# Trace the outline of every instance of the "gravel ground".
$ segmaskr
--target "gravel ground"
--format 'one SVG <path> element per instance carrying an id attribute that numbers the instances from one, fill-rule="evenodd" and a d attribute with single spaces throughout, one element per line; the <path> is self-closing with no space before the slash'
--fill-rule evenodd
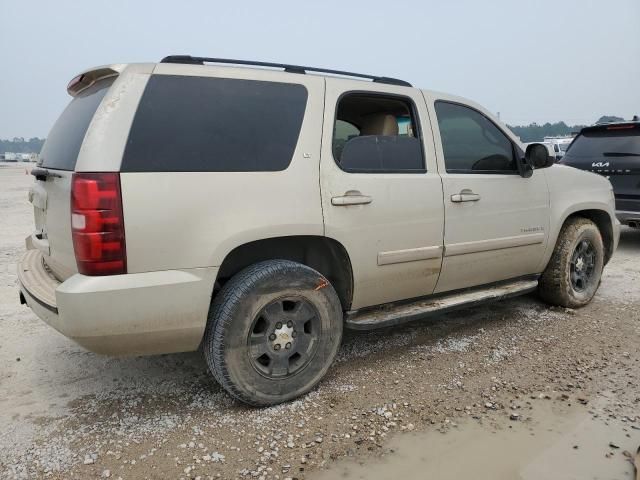
<path id="1" fill-rule="evenodd" d="M 339 458 L 350 457 L 360 460 L 390 454 L 389 439 L 404 432 L 447 432 L 469 421 L 508 428 L 510 422 L 532 422 L 546 410 L 535 406 L 546 403 L 614 424 L 619 441 L 640 445 L 640 231 L 624 230 L 619 250 L 607 267 L 599 293 L 590 305 L 580 310 L 549 308 L 532 295 L 450 314 L 427 322 L 371 333 L 347 333 L 337 361 L 316 390 L 289 404 L 263 409 L 250 409 L 230 399 L 212 379 L 199 353 L 132 358 L 107 358 L 87 352 L 44 324 L 28 309 L 18 304 L 15 266 L 32 225 L 32 216 L 25 192 L 33 179 L 25 174 L 25 165 L 0 166 L 0 319 L 3 334 L 0 343 L 0 478 L 258 478 L 265 479 L 310 478 Z M 614 462 L 627 462 L 623 449 L 608 446 L 615 439 L 602 437 L 602 457 Z"/>

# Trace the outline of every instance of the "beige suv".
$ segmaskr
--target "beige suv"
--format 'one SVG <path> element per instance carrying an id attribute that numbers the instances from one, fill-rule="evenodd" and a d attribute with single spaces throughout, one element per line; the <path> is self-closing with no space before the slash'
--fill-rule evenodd
<path id="1" fill-rule="evenodd" d="M 520 141 L 485 109 L 462 98 L 415 88 L 401 80 L 296 66 L 173 55 L 156 64 L 119 64 L 90 69 L 72 80 L 67 89 L 73 98 L 48 135 L 29 195 L 35 214 L 35 231 L 27 239 L 27 251 L 19 266 L 20 298 L 45 322 L 86 348 L 105 354 L 153 354 L 203 349 L 210 371 L 232 396 L 256 406 L 286 401 L 309 391 L 327 371 L 339 347 L 344 327 L 363 330 L 395 325 L 464 306 L 535 291 L 547 302 L 573 308 L 588 304 L 598 288 L 602 270 L 617 246 L 619 231 L 610 182 L 598 175 L 552 164 L 543 145 L 529 145 L 525 154 Z"/>

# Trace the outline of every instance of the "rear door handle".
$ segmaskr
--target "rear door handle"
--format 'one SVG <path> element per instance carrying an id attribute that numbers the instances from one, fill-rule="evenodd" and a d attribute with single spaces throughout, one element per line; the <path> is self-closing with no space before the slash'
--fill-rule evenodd
<path id="1" fill-rule="evenodd" d="M 331 204 L 335 206 L 339 206 L 360 205 L 369 204 L 373 201 L 371 196 L 363 195 L 358 191 L 354 190 L 349 190 L 342 196 L 331 197 Z"/>
<path id="2" fill-rule="evenodd" d="M 463 189 L 460 193 L 451 195 L 451 201 L 456 203 L 465 202 L 475 202 L 480 200 L 480 195 L 474 193 L 469 189 Z"/>

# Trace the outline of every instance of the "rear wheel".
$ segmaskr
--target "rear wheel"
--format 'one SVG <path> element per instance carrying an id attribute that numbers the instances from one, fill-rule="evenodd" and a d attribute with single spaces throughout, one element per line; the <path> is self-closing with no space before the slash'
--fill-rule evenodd
<path id="1" fill-rule="evenodd" d="M 540 280 L 539 287 L 540 296 L 548 303 L 564 307 L 575 308 L 583 306 L 590 302 L 598 288 L 604 263 L 604 247 L 600 231 L 592 221 L 582 218 L 575 218 L 567 221 L 561 230 L 555 250 L 547 267 Z"/>
<path id="2" fill-rule="evenodd" d="M 310 390 L 324 376 L 335 356 L 341 341 L 343 320 L 340 302 L 331 284 L 318 272 L 304 265 L 284 260 L 274 260 L 259 263 L 245 269 L 228 281 L 213 301 L 204 342 L 205 357 L 211 371 L 220 384 L 233 396 L 246 403 L 258 406 L 280 403 L 294 398 Z"/>

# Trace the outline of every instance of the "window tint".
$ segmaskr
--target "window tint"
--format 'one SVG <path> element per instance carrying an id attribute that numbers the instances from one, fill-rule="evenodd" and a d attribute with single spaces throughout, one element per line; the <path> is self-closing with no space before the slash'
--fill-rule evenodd
<path id="1" fill-rule="evenodd" d="M 421 157 L 422 153 L 419 142 L 414 138 L 399 136 L 369 135 L 371 136 L 360 136 L 351 140 L 345 145 L 342 155 L 342 166 L 346 171 L 367 173 L 394 172 L 422 172 Z"/>
<path id="2" fill-rule="evenodd" d="M 354 93 L 343 96 L 339 101 L 334 128 L 333 147 L 334 159 L 344 171 L 371 173 L 394 172 L 424 172 L 424 163 L 421 143 L 418 134 L 417 121 L 412 104 L 408 99 L 388 96 Z"/>
<path id="3" fill-rule="evenodd" d="M 290 164 L 297 143 L 306 106 L 307 90 L 303 85 L 236 79 L 155 75 L 150 78 L 132 125 L 124 155 L 121 170 L 130 172 L 151 171 L 277 171 L 286 169 Z"/>
<path id="4" fill-rule="evenodd" d="M 507 136 L 486 117 L 473 109 L 460 105 L 446 102 L 438 101 L 435 106 L 443 148 L 446 170 L 450 173 L 469 173 L 512 172 L 517 170 L 513 146 Z"/>
<path id="5" fill-rule="evenodd" d="M 571 146 L 567 151 L 566 157 L 611 157 L 640 156 L 640 128 L 624 130 L 626 129 L 615 130 L 587 131 L 577 136 Z"/>
<path id="6" fill-rule="evenodd" d="M 354 125 L 346 121 L 338 119 L 335 123 L 334 129 L 333 146 L 333 152 L 336 159 L 341 157 L 342 151 L 346 142 L 360 135 L 360 130 Z"/>
<path id="7" fill-rule="evenodd" d="M 74 171 L 81 146 L 90 123 L 99 105 L 109 88 L 113 83 L 114 77 L 97 82 L 73 98 L 56 122 L 49 134 L 41 152 L 42 165 L 46 168 Z"/>

